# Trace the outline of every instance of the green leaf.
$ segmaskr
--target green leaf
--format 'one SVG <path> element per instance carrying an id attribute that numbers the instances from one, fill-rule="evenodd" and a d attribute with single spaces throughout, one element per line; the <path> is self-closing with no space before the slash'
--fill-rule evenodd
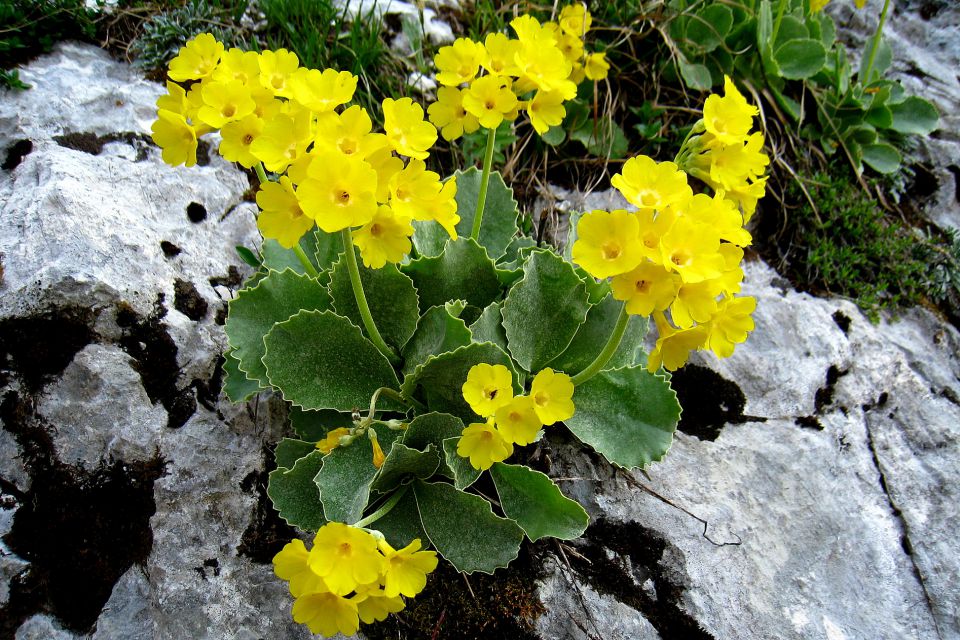
<path id="1" fill-rule="evenodd" d="M 439 450 L 446 439 L 460 436 L 464 426 L 462 421 L 456 417 L 448 414 L 432 412 L 415 417 L 409 424 L 403 435 L 401 442 L 411 448 L 423 451 L 432 444 Z"/>
<path id="2" fill-rule="evenodd" d="M 378 473 L 378 469 L 374 466 L 372 444 L 365 435 L 359 437 L 349 445 L 337 447 L 323 458 L 323 465 L 315 475 L 314 481 L 320 492 L 324 515 L 329 521 L 353 524 L 362 518 L 369 499 L 372 482 Z M 389 450 L 401 433 L 380 427 L 377 432 L 380 445 L 385 451 Z"/>
<path id="3" fill-rule="evenodd" d="M 586 270 L 579 266 L 575 266 L 574 270 L 586 287 L 589 297 L 589 303 L 593 305 L 597 304 L 611 293 L 611 288 L 608 280 L 604 279 L 599 281 L 589 274 Z"/>
<path id="4" fill-rule="evenodd" d="M 609 115 L 595 119 L 591 118 L 569 133 L 570 138 L 582 144 L 590 154 L 598 157 L 623 158 L 627 155 L 629 143 L 623 130 Z"/>
<path id="5" fill-rule="evenodd" d="M 505 515 L 518 523 L 532 542 L 547 537 L 569 540 L 581 537 L 589 523 L 589 516 L 580 504 L 564 496 L 551 479 L 544 474 L 522 465 L 510 465 L 499 462 L 494 464 L 490 470 Z"/>
<path id="6" fill-rule="evenodd" d="M 499 172 L 495 171 L 490 173 L 479 239 L 482 246 L 486 248 L 490 258 L 497 259 L 502 255 L 519 230 L 517 226 L 518 206 L 513 196 L 513 190 L 507 186 Z M 457 187 L 456 199 L 461 220 L 456 226 L 459 236 L 470 237 L 479 195 L 482 173 L 473 166 L 465 171 L 456 173 Z"/>
<path id="7" fill-rule="evenodd" d="M 330 308 L 330 299 L 326 289 L 315 280 L 287 269 L 281 272 L 272 271 L 253 288 L 241 290 L 235 299 L 228 303 L 229 312 L 225 325 L 225 330 L 234 356 L 239 362 L 239 368 L 246 373 L 249 379 L 257 379 L 265 389 L 269 385 L 265 367 L 262 361 L 265 352 L 264 337 L 276 323 L 285 321 L 301 310 L 324 310 Z"/>
<path id="8" fill-rule="evenodd" d="M 865 115 L 865 121 L 876 128 L 881 129 L 889 129 L 893 124 L 893 114 L 890 108 L 886 104 L 871 108 Z"/>
<path id="9" fill-rule="evenodd" d="M 329 431 L 336 428 L 353 426 L 352 418 L 350 413 L 343 413 L 332 410 L 306 410 L 292 404 L 289 408 L 289 416 L 292 428 L 302 440 L 316 442 L 324 438 Z"/>
<path id="10" fill-rule="evenodd" d="M 269 474 L 267 493 L 280 516 L 289 524 L 307 531 L 316 531 L 326 523 L 320 498 L 320 491 L 314 482 L 314 478 L 321 467 L 323 459 L 322 453 L 316 450 L 309 455 L 298 460 L 292 469 L 278 468 Z"/>
<path id="11" fill-rule="evenodd" d="M 482 472 L 472 466 L 468 458 L 458 456 L 457 447 L 461 436 L 457 436 L 443 440 L 443 447 L 446 467 L 442 470 L 445 474 L 454 479 L 454 485 L 456 489 L 463 490 L 470 486 L 479 479 Z"/>
<path id="12" fill-rule="evenodd" d="M 247 247 L 242 245 L 237 245 L 235 248 L 240 258 L 247 264 L 255 269 L 259 269 L 262 263 L 257 254 Z"/>
<path id="13" fill-rule="evenodd" d="M 377 327 L 385 341 L 398 350 L 410 339 L 417 327 L 418 314 L 418 296 L 411 279 L 398 271 L 395 265 L 388 263 L 381 269 L 370 269 L 358 263 L 360 277 L 371 314 Z M 332 267 L 329 288 L 334 310 L 340 315 L 348 318 L 366 334 L 365 328 L 353 290 L 346 260 L 341 260 Z"/>
<path id="14" fill-rule="evenodd" d="M 429 308 L 420 319 L 415 332 L 401 352 L 404 361 L 402 371 L 405 376 L 412 372 L 430 356 L 454 350 L 471 342 L 471 333 L 461 318 L 452 316 L 444 305 Z"/>
<path id="15" fill-rule="evenodd" d="M 820 41 L 807 38 L 799 38 L 788 41 L 777 47 L 774 53 L 774 58 L 779 68 L 779 75 L 784 78 L 797 80 L 811 77 L 821 70 L 826 62 L 826 50 Z"/>
<path id="16" fill-rule="evenodd" d="M 274 451 L 274 457 L 278 468 L 291 469 L 297 461 L 317 450 L 315 446 L 315 442 L 310 442 L 288 438 L 283 438 L 277 445 Z"/>
<path id="17" fill-rule="evenodd" d="M 523 279 L 510 290 L 503 304 L 502 315 L 510 352 L 515 360 L 527 371 L 533 372 L 538 371 L 566 349 L 580 326 L 585 320 L 589 305 L 586 288 L 571 266 L 560 257 L 550 251 L 538 251 L 533 253 L 525 265 Z"/>
<path id="18" fill-rule="evenodd" d="M 832 18 L 824 12 L 820 12 L 814 16 L 819 25 L 819 37 L 825 48 L 829 50 L 833 45 L 836 39 L 836 27 Z"/>
<path id="19" fill-rule="evenodd" d="M 250 380 L 239 368 L 239 360 L 229 351 L 224 354 L 224 359 L 223 368 L 226 375 L 223 387 L 224 392 L 229 399 L 233 402 L 244 402 L 257 393 L 260 389 L 260 384 L 255 380 Z"/>
<path id="20" fill-rule="evenodd" d="M 372 486 L 373 490 L 384 493 L 413 478 L 428 479 L 437 471 L 441 461 L 437 448 L 429 445 L 424 452 L 410 448 L 396 440 L 387 455 L 383 465 Z"/>
<path id="21" fill-rule="evenodd" d="M 479 318 L 469 327 L 472 334 L 472 338 L 474 342 L 491 342 L 495 344 L 505 351 L 507 350 L 507 338 L 502 323 L 501 307 L 502 303 L 498 302 L 494 302 L 484 309 Z"/>
<path id="22" fill-rule="evenodd" d="M 928 135 L 939 127 L 939 114 L 933 104 L 928 101 L 916 96 L 910 96 L 901 102 L 890 106 L 893 118 L 892 125 L 888 128 L 903 134 Z"/>
<path id="23" fill-rule="evenodd" d="M 406 492 L 392 509 L 368 527 L 383 533 L 389 543 L 396 549 L 400 549 L 406 546 L 415 539 L 419 538 L 424 546 L 429 545 L 429 540 L 420 520 L 419 510 L 414 492 L 410 489 L 400 488 Z"/>
<path id="24" fill-rule="evenodd" d="M 412 397 L 418 390 L 422 392 L 428 406 L 435 411 L 450 413 L 467 421 L 477 418 L 462 396 L 462 386 L 471 367 L 479 363 L 500 364 L 508 368 L 516 378 L 511 358 L 501 349 L 492 343 L 472 343 L 454 351 L 430 357 L 411 374 L 405 377 L 401 391 L 405 397 Z M 520 391 L 519 385 L 515 383 L 515 391 Z"/>
<path id="25" fill-rule="evenodd" d="M 628 367 L 602 372 L 576 388 L 573 397 L 576 413 L 564 423 L 580 440 L 591 446 L 611 462 L 627 468 L 644 467 L 651 462 L 660 460 L 669 448 L 680 416 L 680 407 L 675 394 L 666 380 L 639 367 Z"/>
<path id="26" fill-rule="evenodd" d="M 470 305 L 483 308 L 499 296 L 500 285 L 494 264 L 490 259 L 485 249 L 469 238 L 463 237 L 455 241 L 448 241 L 441 256 L 423 257 L 402 266 L 401 271 L 412 279 L 419 295 L 421 313 L 433 306 L 439 306 L 451 300 L 465 299 Z"/>
<path id="27" fill-rule="evenodd" d="M 318 269 L 323 270 L 329 269 L 339 260 L 343 250 L 342 238 L 340 233 L 327 233 L 319 229 L 315 229 L 313 234 L 314 238 L 314 250 L 312 254 L 314 258 L 313 262 L 317 265 Z"/>
<path id="28" fill-rule="evenodd" d="M 686 26 L 686 38 L 690 43 L 699 47 L 702 53 L 709 53 L 721 45 L 733 25 L 733 13 L 730 8 L 722 4 L 707 4 L 690 17 Z"/>
<path id="29" fill-rule="evenodd" d="M 292 249 L 288 249 L 279 244 L 275 239 L 264 239 L 261 248 L 263 266 L 279 272 L 289 268 L 299 274 L 306 274 L 305 268 Z M 315 241 L 313 233 L 307 233 L 298 241 L 301 247 L 310 259 L 313 266 L 319 267 L 314 261 L 315 257 Z"/>
<path id="30" fill-rule="evenodd" d="M 329 311 L 302 311 L 285 322 L 277 323 L 265 338 L 266 354 L 263 358 L 271 384 L 279 388 L 285 400 L 306 409 L 334 409 L 345 411 L 367 406 L 373 393 L 380 387 L 398 388 L 399 382 L 390 363 L 376 348 L 350 321 Z"/>
<path id="31" fill-rule="evenodd" d="M 495 569 L 507 566 L 518 554 L 524 532 L 511 520 L 496 516 L 487 501 L 478 496 L 462 492 L 447 484 L 434 484 L 418 481 L 413 486 L 415 491 L 423 526 L 434 548 L 460 572 L 471 573 L 478 571 L 492 574 Z"/>
<path id="32" fill-rule="evenodd" d="M 708 68 L 702 64 L 688 62 L 685 58 L 679 57 L 677 61 L 681 77 L 688 88 L 700 91 L 708 91 L 712 86 L 712 77 Z"/>
<path id="33" fill-rule="evenodd" d="M 536 248 L 536 241 L 532 238 L 528 236 L 518 236 L 512 240 L 506 249 L 505 253 L 497 261 L 498 265 L 505 265 L 517 261 L 523 252 L 532 250 Z"/>
<path id="34" fill-rule="evenodd" d="M 792 40 L 801 39 L 808 39 L 812 37 L 804 21 L 794 16 L 788 15 L 784 15 L 779 28 L 776 41 L 772 44 L 775 49 L 781 45 Z"/>
<path id="35" fill-rule="evenodd" d="M 551 126 L 545 133 L 540 136 L 543 142 L 551 146 L 556 146 L 563 143 L 566 138 L 566 132 L 563 127 L 558 125 L 559 126 Z"/>
<path id="36" fill-rule="evenodd" d="M 607 295 L 601 302 L 590 309 L 585 322 L 580 327 L 567 349 L 549 364 L 551 368 L 573 375 L 585 369 L 603 349 L 618 319 L 623 302 L 614 299 L 611 295 Z M 648 329 L 648 318 L 631 315 L 625 332 L 618 348 L 606 366 L 607 370 L 634 364 L 637 352 L 642 349 L 643 341 Z"/>
<path id="37" fill-rule="evenodd" d="M 894 173 L 900 168 L 901 160 L 900 153 L 892 145 L 885 143 L 878 143 L 876 144 L 867 144 L 862 146 L 862 156 L 863 162 L 878 172 L 887 174 Z"/>
<path id="38" fill-rule="evenodd" d="M 865 46 L 858 73 L 858 79 L 863 86 L 868 86 L 878 80 L 882 79 L 885 73 L 892 63 L 893 57 L 893 53 L 891 47 L 885 40 L 881 38 L 874 57 L 872 66 L 870 70 L 870 78 L 866 77 L 867 69 L 866 67 L 869 60 L 873 39 L 870 38 L 865 41 Z"/>

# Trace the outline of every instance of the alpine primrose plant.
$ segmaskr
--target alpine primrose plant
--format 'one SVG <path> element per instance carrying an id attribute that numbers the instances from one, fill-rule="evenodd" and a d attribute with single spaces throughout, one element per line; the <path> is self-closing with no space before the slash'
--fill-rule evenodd
<path id="1" fill-rule="evenodd" d="M 199 137 L 218 132 L 220 154 L 259 175 L 257 223 L 265 239 L 259 252 L 237 248 L 256 271 L 228 307 L 225 393 L 235 402 L 272 389 L 287 403 L 295 436 L 278 443 L 267 492 L 283 519 L 314 538 L 309 548 L 296 538 L 274 557 L 275 574 L 289 583 L 293 618 L 321 635 L 347 634 L 400 610 L 423 589 L 440 556 L 462 572 L 491 572 L 513 561 L 524 538 L 577 538 L 589 524 L 586 512 L 542 472 L 506 461 L 560 423 L 615 465 L 640 469 L 664 457 L 681 413 L 666 372 L 681 367 L 693 350 L 708 349 L 725 358 L 752 328 L 753 298 L 739 296 L 743 250 L 752 240 L 743 227 L 765 189 L 763 135 L 751 132 L 755 112 L 729 79 L 723 96 L 711 95 L 674 163 L 641 156 L 629 160 L 611 182 L 633 207 L 629 210 L 587 212 L 574 221 L 563 253 L 519 234 L 517 203 L 486 152 L 482 173 L 473 168 L 444 180 L 426 167 L 438 130 L 451 141 L 472 128 L 494 128 L 524 112 L 540 134 L 559 119 L 580 78 L 606 72 L 605 62 L 583 54 L 582 37 L 590 25 L 590 15 L 577 4 L 563 10 L 557 25 L 522 16 L 511 23 L 517 37 L 491 33 L 482 44 L 461 39 L 437 53 L 441 90 L 427 112 L 407 98 L 384 100 L 382 132 L 353 100 L 358 79 L 350 73 L 302 68 L 292 52 L 227 50 L 208 33 L 194 38 L 170 64 L 167 93 L 160 98 L 152 135 L 169 165 L 195 165 Z M 651 354 L 641 349 L 651 315 L 659 332 Z"/>

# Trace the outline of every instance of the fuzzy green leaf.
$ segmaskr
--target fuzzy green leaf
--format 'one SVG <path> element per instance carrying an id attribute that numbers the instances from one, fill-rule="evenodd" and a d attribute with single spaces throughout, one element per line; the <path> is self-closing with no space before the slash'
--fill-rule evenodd
<path id="1" fill-rule="evenodd" d="M 508 368 L 516 377 L 510 357 L 501 349 L 492 343 L 472 343 L 454 351 L 430 357 L 411 374 L 405 377 L 402 388 L 403 395 L 408 398 L 421 391 L 429 407 L 437 411 L 449 413 L 467 421 L 474 420 L 476 416 L 462 397 L 462 386 L 471 367 L 479 363 L 500 364 Z M 519 393 L 519 385 L 515 384 L 515 388 Z"/>
<path id="2" fill-rule="evenodd" d="M 507 348 L 507 338 L 502 323 L 501 307 L 503 303 L 495 302 L 483 310 L 479 318 L 469 327 L 472 334 L 472 338 L 474 342 L 491 342 L 497 345 L 506 352 Z"/>
<path id="3" fill-rule="evenodd" d="M 418 316 L 418 296 L 411 279 L 398 271 L 395 265 L 389 263 L 379 269 L 370 269 L 358 264 L 360 277 L 372 317 L 384 340 L 393 347 L 400 349 L 416 331 Z M 353 290 L 346 261 L 342 260 L 332 266 L 329 288 L 334 309 L 338 314 L 348 318 L 366 334 L 366 329 L 363 323 Z"/>
<path id="4" fill-rule="evenodd" d="M 301 275 L 305 274 L 306 270 L 292 249 L 288 249 L 279 244 L 275 239 L 264 239 L 261 247 L 262 265 L 271 270 L 280 271 L 290 269 Z M 306 233 L 300 240 L 299 244 L 309 258 L 314 267 L 318 267 L 315 253 L 315 239 L 313 233 Z"/>
<path id="5" fill-rule="evenodd" d="M 427 535 L 423 528 L 414 490 L 401 488 L 407 492 L 389 512 L 368 527 L 383 533 L 389 543 L 396 549 L 400 549 L 406 546 L 415 539 L 420 539 L 423 546 L 427 546 L 429 542 Z"/>
<path id="6" fill-rule="evenodd" d="M 418 416 L 410 422 L 402 437 L 401 442 L 408 447 L 422 451 L 432 444 L 438 449 L 442 448 L 443 441 L 448 438 L 459 437 L 463 429 L 464 425 L 460 419 L 448 414 L 433 412 Z"/>
<path id="7" fill-rule="evenodd" d="M 678 63 L 680 74 L 688 88 L 701 91 L 708 91 L 712 86 L 712 77 L 708 68 L 702 64 L 689 62 L 680 56 Z"/>
<path id="8" fill-rule="evenodd" d="M 463 490 L 470 486 L 480 478 L 481 471 L 473 467 L 468 459 L 458 455 L 457 448 L 459 442 L 460 436 L 448 438 L 443 441 L 444 458 L 446 467 L 442 470 L 444 474 L 453 479 L 455 488 Z"/>
<path id="9" fill-rule="evenodd" d="M 372 444 L 366 436 L 361 436 L 349 445 L 337 447 L 323 458 L 323 465 L 315 475 L 314 482 L 319 489 L 325 517 L 331 521 L 352 524 L 361 519 L 368 502 L 372 483 L 378 472 L 373 463 L 373 453 Z M 385 428 L 377 429 L 378 441 L 385 451 L 389 451 L 400 433 Z"/>
<path id="10" fill-rule="evenodd" d="M 862 156 L 863 162 L 878 172 L 887 174 L 894 173 L 900 168 L 901 160 L 900 153 L 892 145 L 885 143 L 878 143 L 876 144 L 866 144 L 862 146 Z"/>
<path id="11" fill-rule="evenodd" d="M 428 444 L 425 451 L 419 451 L 408 447 L 396 440 L 388 453 L 383 465 L 372 486 L 373 490 L 384 493 L 413 478 L 428 479 L 436 472 L 441 460 L 437 447 Z"/>
<path id="12" fill-rule="evenodd" d="M 488 186 L 479 238 L 480 244 L 487 249 L 489 256 L 494 259 L 499 258 L 519 231 L 517 224 L 518 206 L 513 196 L 513 190 L 507 186 L 499 172 L 494 171 L 489 174 Z M 457 185 L 456 199 L 461 220 L 456 226 L 459 235 L 469 237 L 471 233 L 479 195 L 482 173 L 473 166 L 465 171 L 456 173 Z"/>
<path id="13" fill-rule="evenodd" d="M 418 481 L 413 484 L 424 529 L 435 549 L 459 571 L 465 573 L 481 572 L 492 574 L 495 569 L 506 566 L 517 557 L 524 532 L 511 520 L 496 516 L 491 510 L 490 503 L 478 496 L 462 492 L 447 484 Z"/>
<path id="14" fill-rule="evenodd" d="M 427 310 L 419 320 L 416 330 L 401 352 L 404 361 L 402 372 L 405 376 L 410 373 L 430 356 L 454 350 L 471 342 L 471 333 L 460 317 L 454 317 L 445 306 L 436 306 Z"/>
<path id="15" fill-rule="evenodd" d="M 570 344 L 564 352 L 550 363 L 551 368 L 573 375 L 585 369 L 603 349 L 618 319 L 623 302 L 616 300 L 609 294 L 599 303 L 590 308 L 585 322 L 580 327 Z M 619 346 L 606 366 L 608 370 L 633 364 L 638 350 L 642 348 L 644 338 L 648 329 L 648 320 L 644 317 L 631 315 L 627 327 Z"/>
<path id="16" fill-rule="evenodd" d="M 515 360 L 527 371 L 533 372 L 538 371 L 566 349 L 586 317 L 589 306 L 587 289 L 569 263 L 550 251 L 538 251 L 533 253 L 525 265 L 523 279 L 511 288 L 503 304 L 502 315 L 510 352 Z"/>
<path id="17" fill-rule="evenodd" d="M 795 80 L 808 78 L 814 75 L 822 69 L 826 61 L 826 50 L 820 41 L 809 38 L 798 38 L 788 41 L 778 46 L 774 53 L 774 58 L 778 66 L 781 77 Z"/>
<path id="18" fill-rule="evenodd" d="M 260 384 L 255 380 L 251 380 L 239 368 L 239 360 L 228 351 L 224 355 L 224 361 L 223 368 L 226 375 L 223 387 L 225 395 L 233 402 L 244 402 L 256 394 L 260 389 Z"/>
<path id="19" fill-rule="evenodd" d="M 291 469 L 298 460 L 316 451 L 315 442 L 311 442 L 295 439 L 287 438 L 283 438 L 277 445 L 274 451 L 275 462 L 278 468 Z"/>
<path id="20" fill-rule="evenodd" d="M 302 310 L 325 310 L 330 308 L 330 299 L 326 289 L 315 280 L 288 269 L 282 272 L 272 271 L 253 288 L 241 290 L 235 299 L 229 302 L 229 311 L 225 326 L 225 330 L 232 349 L 232 354 L 239 362 L 239 369 L 246 373 L 248 378 L 258 380 L 263 388 L 270 386 L 262 359 L 265 353 L 264 337 L 269 333 L 276 323 L 285 321 Z"/>
<path id="21" fill-rule="evenodd" d="M 348 320 L 329 311 L 302 311 L 285 322 L 277 323 L 265 338 L 266 354 L 263 359 L 270 382 L 281 390 L 284 399 L 306 409 L 334 409 L 345 411 L 367 406 L 373 393 L 380 387 L 399 388 L 399 383 L 391 365 L 372 343 L 361 334 L 359 329 Z"/>
<path id="22" fill-rule="evenodd" d="M 551 537 L 568 540 L 580 537 L 586 529 L 589 522 L 589 516 L 580 504 L 564 496 L 551 479 L 544 474 L 522 465 L 510 465 L 499 462 L 493 465 L 490 470 L 505 515 L 517 522 L 532 542 L 545 537 Z"/>
<path id="23" fill-rule="evenodd" d="M 928 135 L 939 127 L 939 113 L 932 103 L 917 96 L 911 96 L 897 104 L 889 105 L 894 120 L 889 128 L 903 134 Z"/>
<path id="24" fill-rule="evenodd" d="M 640 366 L 603 371 L 576 388 L 573 397 L 576 413 L 564 423 L 580 440 L 591 446 L 611 462 L 627 468 L 644 467 L 651 462 L 660 460 L 669 448 L 680 416 L 680 407 L 675 393 L 664 378 L 650 373 Z"/>
<path id="25" fill-rule="evenodd" d="M 322 452 L 315 451 L 298 460 L 292 469 L 278 468 L 269 474 L 267 493 L 280 516 L 289 524 L 307 531 L 316 531 L 326 523 L 320 498 L 320 491 L 314 482 L 314 478 L 321 467 L 323 459 Z"/>
<path id="26" fill-rule="evenodd" d="M 482 309 L 499 296 L 500 286 L 495 267 L 484 248 L 468 237 L 463 237 L 455 241 L 447 241 L 442 254 L 435 257 L 423 257 L 402 266 L 401 271 L 412 279 L 419 295 L 421 313 L 434 306 L 439 306 L 451 300 L 463 299 L 469 304 Z"/>
<path id="27" fill-rule="evenodd" d="M 292 404 L 289 409 L 289 416 L 292 428 L 302 440 L 315 442 L 323 439 L 330 430 L 341 427 L 351 427 L 353 423 L 351 414 L 330 410 L 305 410 Z"/>
<path id="28" fill-rule="evenodd" d="M 339 260 L 343 250 L 342 236 L 338 233 L 327 233 L 319 229 L 315 229 L 313 233 L 314 242 L 313 261 L 319 269 L 324 270 L 329 269 Z"/>

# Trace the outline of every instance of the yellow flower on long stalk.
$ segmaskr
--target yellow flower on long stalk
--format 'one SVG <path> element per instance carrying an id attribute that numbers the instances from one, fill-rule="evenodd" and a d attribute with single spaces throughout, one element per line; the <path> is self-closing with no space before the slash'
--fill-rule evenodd
<path id="1" fill-rule="evenodd" d="M 186 120 L 183 115 L 170 111 L 159 109 L 157 120 L 151 125 L 152 139 L 162 150 L 161 155 L 164 162 L 172 166 L 183 164 L 188 167 L 196 165 L 197 138 L 196 131 Z"/>
<path id="2" fill-rule="evenodd" d="M 314 220 L 303 212 L 292 182 L 288 176 L 281 176 L 278 182 L 262 183 L 256 197 L 257 204 L 262 209 L 256 223 L 264 237 L 274 239 L 287 249 L 297 245 L 301 237 L 314 226 Z"/>
<path id="3" fill-rule="evenodd" d="M 296 54 L 282 48 L 275 51 L 267 50 L 263 51 L 259 59 L 260 74 L 259 79 L 261 85 L 271 91 L 273 95 L 288 98 L 293 98 L 292 90 L 289 85 L 290 76 L 299 69 L 299 60 Z"/>
<path id="4" fill-rule="evenodd" d="M 251 114 L 242 119 L 225 124 L 221 129 L 221 142 L 219 148 L 219 152 L 226 160 L 237 163 L 246 168 L 252 168 L 261 161 L 251 152 L 251 146 L 263 131 L 264 121 L 255 115 Z"/>
<path id="5" fill-rule="evenodd" d="M 314 69 L 300 68 L 289 75 L 287 84 L 294 100 L 314 112 L 319 113 L 331 111 L 337 107 L 350 101 L 353 97 L 357 86 L 358 78 L 349 72 L 344 71 L 338 72 L 332 69 L 326 69 L 322 71 Z"/>
<path id="6" fill-rule="evenodd" d="M 680 283 L 677 275 L 669 272 L 660 265 L 652 262 L 644 262 L 631 271 L 613 277 L 611 281 L 612 294 L 615 299 L 625 301 L 627 312 L 634 315 L 649 316 L 652 312 L 666 310 L 674 300 Z"/>
<path id="7" fill-rule="evenodd" d="M 377 173 L 371 166 L 356 155 L 347 155 L 338 150 L 330 149 L 319 151 L 307 170 L 308 178 L 298 186 L 298 195 L 304 212 L 313 219 L 322 230 L 331 233 L 350 227 L 363 225 L 371 221 L 377 212 Z"/>
<path id="8" fill-rule="evenodd" d="M 455 87 L 463 83 L 471 82 L 476 76 L 485 57 L 484 46 L 467 38 L 457 38 L 452 45 L 441 47 L 438 51 L 434 59 L 438 71 L 436 78 L 440 84 Z"/>
<path id="9" fill-rule="evenodd" d="M 428 149 L 435 143 L 438 136 L 436 128 L 428 122 L 424 121 L 424 112 L 421 106 L 413 102 L 410 98 L 402 98 L 398 100 L 388 98 L 382 101 L 384 116 L 384 129 L 389 144 L 398 154 L 423 160 L 429 156 Z"/>
<path id="10" fill-rule="evenodd" d="M 168 75 L 173 81 L 182 82 L 210 77 L 217 66 L 224 51 L 224 46 L 212 35 L 208 33 L 203 33 L 188 41 L 175 58 L 171 60 L 168 66 Z"/>
<path id="11" fill-rule="evenodd" d="M 495 422 L 499 431 L 506 440 L 516 445 L 524 446 L 534 442 L 543 424 L 537 414 L 535 401 L 530 396 L 519 396 L 512 399 L 507 403 L 499 407 L 495 413 Z"/>
<path id="12" fill-rule="evenodd" d="M 704 116 L 703 121 L 707 132 L 714 136 L 723 144 L 734 144 L 743 142 L 752 126 L 752 120 L 759 112 L 758 108 L 749 104 L 729 77 L 724 76 L 724 96 L 711 95 L 706 99 L 703 110 Z"/>
<path id="13" fill-rule="evenodd" d="M 545 426 L 566 420 L 574 415 L 575 409 L 572 399 L 574 391 L 574 386 L 569 376 L 561 372 L 557 372 L 550 368 L 546 368 L 537 373 L 531 385 L 530 397 L 533 401 L 533 408 L 540 421 Z"/>
<path id="14" fill-rule="evenodd" d="M 563 96 L 558 92 L 550 92 L 538 91 L 533 98 L 527 105 L 526 110 L 531 123 L 535 130 L 542 135 L 548 131 L 550 127 L 560 125 L 566 113 Z"/>
<path id="15" fill-rule="evenodd" d="M 617 210 L 610 212 L 596 210 L 584 215 L 580 220 L 577 227 L 577 239 L 572 249 L 572 257 L 574 262 L 582 267 L 592 276 L 600 279 L 632 271 L 643 259 L 643 251 L 639 238 L 639 223 L 636 216 L 624 210 Z"/>
<path id="16" fill-rule="evenodd" d="M 364 265 L 369 268 L 380 269 L 387 263 L 399 263 L 411 250 L 410 238 L 413 234 L 414 230 L 408 217 L 397 215 L 391 207 L 386 205 L 380 205 L 372 220 L 353 233 L 353 241 L 359 249 Z"/>
<path id="17" fill-rule="evenodd" d="M 510 88 L 510 81 L 508 77 L 488 75 L 475 80 L 462 97 L 462 103 L 465 110 L 477 118 L 480 124 L 489 129 L 496 129 L 504 119 L 512 119 L 510 115 L 516 113 L 518 102 L 516 95 Z"/>
<path id="18" fill-rule="evenodd" d="M 473 468 L 481 470 L 487 470 L 496 462 L 500 462 L 510 457 L 513 452 L 513 444 L 501 434 L 494 423 L 492 418 L 485 423 L 473 423 L 466 427 L 458 441 L 457 450 L 458 456 L 468 458 Z"/>
<path id="19" fill-rule="evenodd" d="M 671 206 L 681 205 L 693 195 L 685 173 L 673 162 L 657 162 L 644 154 L 629 159 L 624 163 L 620 173 L 612 176 L 611 183 L 631 204 L 642 210 L 650 209 L 661 210 Z"/>
<path id="20" fill-rule="evenodd" d="M 429 105 L 427 112 L 431 122 L 440 129 L 441 136 L 448 141 L 456 140 L 465 133 L 472 133 L 479 129 L 480 124 L 476 116 L 467 112 L 463 107 L 462 98 L 465 91 L 457 88 L 444 86 L 437 89 L 437 101 Z"/>
<path id="21" fill-rule="evenodd" d="M 493 416 L 498 408 L 508 403 L 513 397 L 513 382 L 511 373 L 505 366 L 480 363 L 470 368 L 466 380 L 462 387 L 462 393 L 464 398 L 474 412 L 483 417 Z"/>
<path id="22" fill-rule="evenodd" d="M 386 540 L 379 541 L 379 547 L 386 560 L 386 568 L 384 574 L 384 585 L 383 592 L 386 597 L 391 598 L 400 595 L 411 597 L 418 595 L 425 587 L 427 574 L 431 573 L 438 565 L 437 552 L 420 550 L 422 545 L 418 537 L 405 547 L 399 550 L 394 549 Z"/>

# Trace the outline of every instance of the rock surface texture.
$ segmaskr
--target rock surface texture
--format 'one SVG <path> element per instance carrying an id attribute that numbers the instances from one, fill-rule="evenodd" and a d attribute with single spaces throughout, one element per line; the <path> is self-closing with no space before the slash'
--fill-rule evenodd
<path id="1" fill-rule="evenodd" d="M 220 397 L 223 308 L 246 274 L 233 247 L 259 243 L 246 176 L 211 154 L 208 164 L 188 169 L 166 167 L 147 136 L 159 87 L 94 48 L 66 44 L 20 72 L 32 90 L 0 95 L 0 246 L 4 264 L 0 303 L 0 638 L 257 639 L 306 638 L 310 634 L 290 620 L 288 592 L 274 577 L 268 560 L 292 534 L 273 515 L 264 492 L 270 447 L 283 432 L 283 409 L 267 399 L 237 407 Z M 873 325 L 851 303 L 799 294 L 760 261 L 746 265 L 745 292 L 758 298 L 755 334 L 727 361 L 701 356 L 673 377 L 685 414 L 670 455 L 644 473 L 626 474 L 579 448 L 561 430 L 540 448 L 564 490 L 587 508 L 594 520 L 582 540 L 537 546 L 531 554 L 543 567 L 531 585 L 542 605 L 527 637 L 549 639 L 947 639 L 960 637 L 960 544 L 951 526 L 960 519 L 960 333 L 923 310 Z M 563 207 L 584 207 L 571 195 Z"/>

